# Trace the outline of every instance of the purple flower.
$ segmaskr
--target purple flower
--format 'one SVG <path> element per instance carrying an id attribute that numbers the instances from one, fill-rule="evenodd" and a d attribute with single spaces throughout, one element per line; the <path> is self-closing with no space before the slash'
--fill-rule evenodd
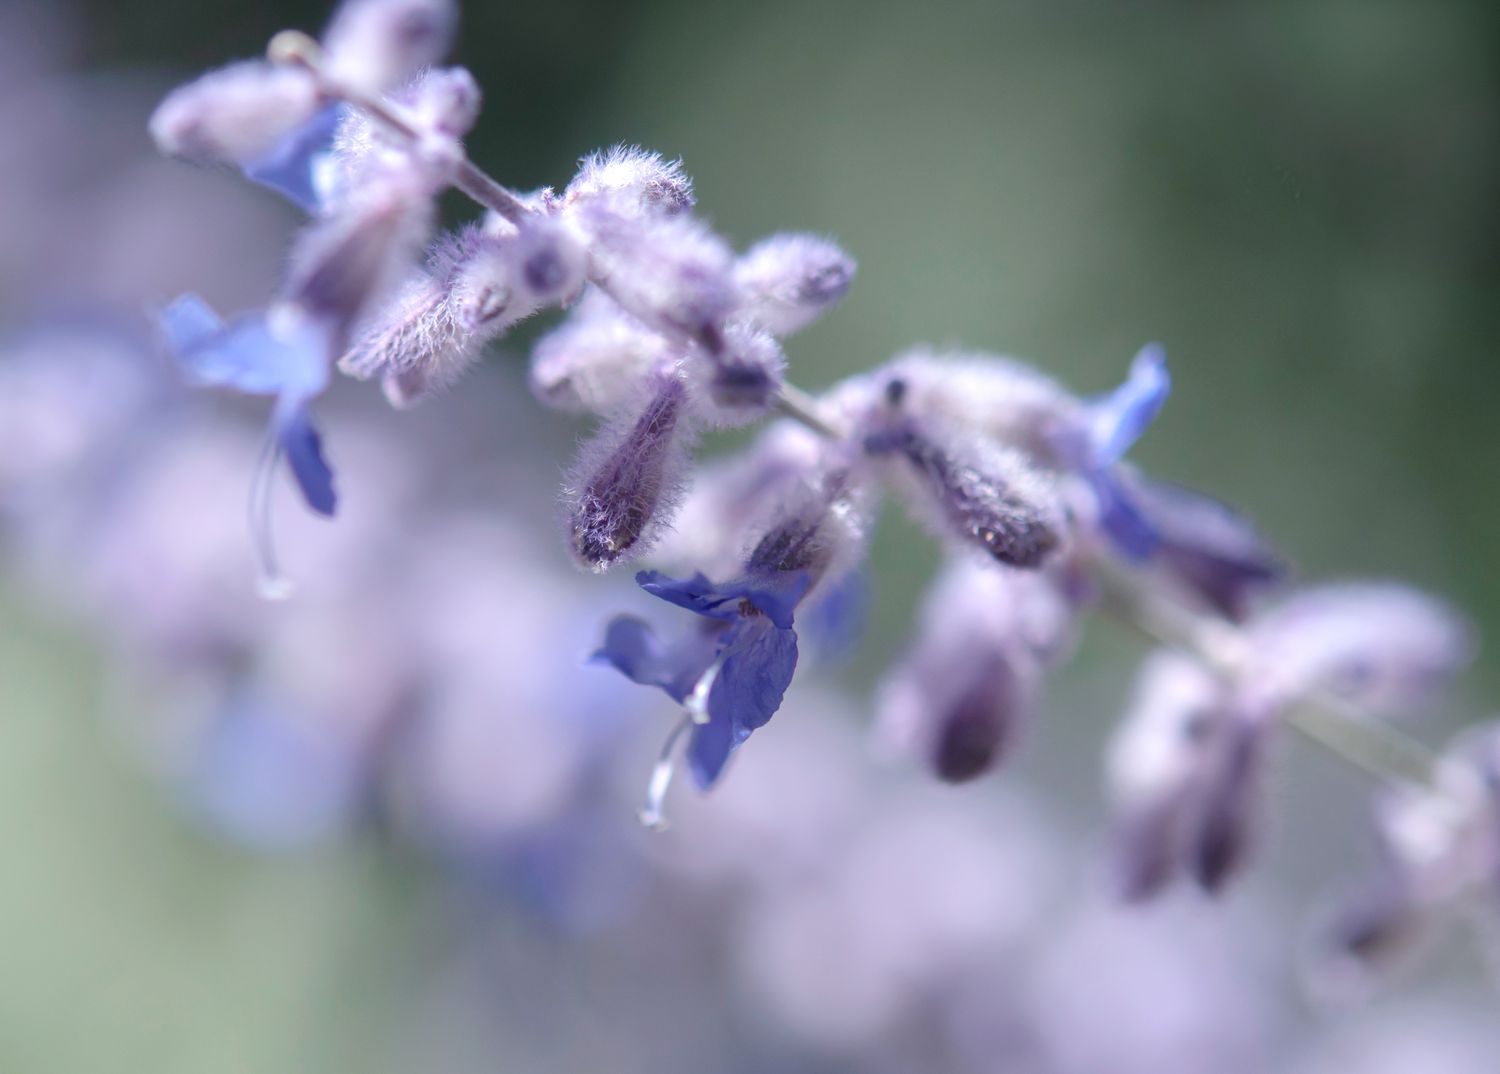
<path id="1" fill-rule="evenodd" d="M 687 752 L 692 775 L 700 788 L 707 789 L 718 780 L 731 753 L 777 711 L 795 670 L 798 652 L 792 613 L 812 583 L 806 571 L 751 574 L 718 586 L 699 573 L 686 580 L 673 579 L 652 570 L 637 574 L 637 583 L 650 594 L 699 614 L 704 620 L 697 631 L 675 642 L 664 644 L 644 622 L 628 616 L 617 617 L 608 627 L 604 644 L 592 659 L 612 666 L 637 683 L 658 687 L 691 712 L 695 726 Z"/>
<path id="2" fill-rule="evenodd" d="M 274 453 L 285 455 L 307 504 L 316 512 L 330 517 L 337 507 L 332 474 L 322 454 L 320 438 L 310 419 L 307 403 L 325 388 L 328 376 L 327 334 L 314 322 L 287 309 L 248 314 L 226 324 L 198 295 L 180 296 L 161 313 L 161 323 L 174 352 L 188 378 L 199 385 L 231 388 L 249 394 L 276 396 L 272 421 Z"/>

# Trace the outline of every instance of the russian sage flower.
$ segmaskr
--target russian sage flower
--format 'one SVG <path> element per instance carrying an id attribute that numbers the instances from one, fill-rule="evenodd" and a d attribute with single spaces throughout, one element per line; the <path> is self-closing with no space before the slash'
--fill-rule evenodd
<path id="1" fill-rule="evenodd" d="M 687 718 L 667 741 L 643 818 L 658 824 L 671 770 L 671 752 L 679 730 L 692 729 L 686 755 L 696 784 L 705 791 L 718 780 L 731 754 L 777 711 L 795 670 L 799 652 L 793 612 L 824 579 L 836 578 L 849 569 L 863 539 L 862 495 L 849 469 L 837 465 L 810 478 L 800 492 L 776 506 L 770 522 L 747 555 L 738 577 L 718 585 L 699 573 L 681 581 L 651 570 L 637 574 L 637 582 L 649 593 L 701 616 L 697 629 L 673 643 L 662 642 L 648 625 L 632 616 L 619 616 L 609 624 L 604 643 L 593 659 L 608 664 L 639 684 L 657 686 L 688 711 Z"/>
<path id="2" fill-rule="evenodd" d="M 882 685 L 878 705 L 880 731 L 884 740 L 922 759 L 943 781 L 962 782 L 979 776 L 996 765 L 1030 721 L 1046 672 L 1064 658 L 1071 645 L 1079 609 L 1063 581 L 1048 571 L 1017 570 L 967 557 L 954 557 L 926 596 L 914 643 Z"/>

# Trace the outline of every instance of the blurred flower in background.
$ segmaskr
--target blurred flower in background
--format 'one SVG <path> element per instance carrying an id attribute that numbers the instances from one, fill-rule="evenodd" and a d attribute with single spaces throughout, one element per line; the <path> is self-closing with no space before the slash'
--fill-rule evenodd
<path id="1" fill-rule="evenodd" d="M 342 493 L 337 525 L 308 513 L 279 478 L 274 513 L 296 599 L 261 601 L 243 513 L 265 416 L 242 401 L 185 394 L 143 312 L 190 288 L 223 310 L 250 309 L 272 290 L 294 218 L 269 192 L 157 158 L 144 131 L 160 94 L 202 63 L 253 52 L 281 25 L 319 26 L 323 7 L 160 4 L 130 17 L 114 6 L 0 7 L 0 550 L 0 704 L 12 867 L 0 889 L 0 1065 L 8 1070 L 1035 1071 L 1488 1071 L 1500 1047 L 1480 958 L 1454 950 L 1348 1007 L 1307 998 L 1294 963 L 1304 901 L 1383 857 L 1359 852 L 1359 790 L 1344 773 L 1294 766 L 1274 790 L 1291 837 L 1249 885 L 1221 903 L 1185 891 L 1147 908 L 1115 906 L 1099 854 L 1101 735 L 1129 697 L 1129 643 L 1086 635 L 1076 669 L 1036 698 L 1027 663 L 1018 755 L 1000 777 L 954 789 L 871 745 L 872 683 L 906 638 L 934 556 L 910 528 L 887 526 L 871 553 L 876 604 L 870 640 L 848 668 L 814 668 L 713 797 L 675 800 L 670 830 L 648 834 L 634 822 L 664 710 L 586 657 L 633 587 L 580 575 L 555 543 L 555 483 L 576 429 L 532 404 L 517 346 L 501 350 L 458 391 L 405 416 L 347 382 L 319 403 Z M 1133 340 L 1169 340 L 1180 401 L 1139 451 L 1153 470 L 1233 495 L 1312 572 L 1375 570 L 1461 593 L 1490 634 L 1500 625 L 1500 582 L 1485 569 L 1500 509 L 1483 491 L 1500 457 L 1482 422 L 1500 391 L 1488 364 L 1494 324 L 1495 60 L 1479 46 L 1495 17 L 1457 5 L 1051 13 L 1030 5 L 717 8 L 659 1 L 628 13 L 582 0 L 557 11 L 467 4 L 458 51 L 495 102 L 468 147 L 522 185 L 562 184 L 582 149 L 629 140 L 687 157 L 716 224 L 739 242 L 779 226 L 832 232 L 862 263 L 843 313 L 796 338 L 798 375 L 824 385 L 927 337 L 1056 356 L 1047 372 L 1104 391 Z M 692 563 L 687 524 L 661 550 Z"/>

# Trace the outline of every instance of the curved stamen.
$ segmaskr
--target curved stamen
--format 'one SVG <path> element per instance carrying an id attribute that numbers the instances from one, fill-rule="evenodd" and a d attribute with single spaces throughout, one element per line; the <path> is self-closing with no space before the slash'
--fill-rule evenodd
<path id="1" fill-rule="evenodd" d="M 675 773 L 676 760 L 674 755 L 678 744 L 686 732 L 694 726 L 694 720 L 690 714 L 683 717 L 674 727 L 665 740 L 650 775 L 645 803 L 638 812 L 638 817 L 642 825 L 653 831 L 661 831 L 669 826 L 664 813 L 664 800 Z"/>
<path id="2" fill-rule="evenodd" d="M 294 588 L 292 583 L 281 571 L 276 553 L 272 524 L 273 477 L 282 453 L 278 437 L 273 429 L 268 435 L 258 460 L 250 488 L 247 507 L 250 532 L 259 570 L 258 589 L 262 598 L 271 601 L 285 600 L 291 596 Z"/>

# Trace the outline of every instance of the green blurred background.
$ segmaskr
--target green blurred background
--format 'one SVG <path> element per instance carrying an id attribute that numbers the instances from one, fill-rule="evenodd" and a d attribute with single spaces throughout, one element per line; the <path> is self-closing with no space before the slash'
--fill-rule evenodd
<path id="1" fill-rule="evenodd" d="M 797 381 L 816 389 L 918 342 L 949 343 L 1024 356 L 1083 392 L 1111 387 L 1143 341 L 1163 341 L 1177 378 L 1172 402 L 1134 457 L 1157 474 L 1207 489 L 1247 509 L 1308 576 L 1400 575 L 1458 600 L 1493 638 L 1500 628 L 1497 341 L 1500 337 L 1500 6 L 1341 0 L 1231 4 L 768 2 L 744 4 L 559 0 L 550 4 L 467 3 L 459 55 L 487 90 L 487 107 L 469 148 L 500 179 L 518 187 L 565 183 L 580 152 L 622 140 L 681 156 L 696 180 L 702 212 L 740 247 L 779 227 L 833 234 L 861 261 L 846 303 L 789 348 Z M 380 1033 L 423 925 L 420 875 L 366 846 L 289 861 L 257 861 L 202 839 L 133 765 L 109 725 L 87 718 L 100 688 L 89 647 L 24 600 L 0 604 L 0 711 L 7 716 L 0 785 L 9 861 L 0 890 L 0 1070 L 184 1072 L 413 1069 Z M 321 25 L 323 4 L 97 0 L 75 6 L 73 69 L 91 79 L 120 74 L 166 88 L 202 68 L 257 51 L 278 27 Z M 936 553 L 903 519 L 887 517 L 875 549 L 880 614 L 850 677 L 857 689 L 895 652 Z M 1138 648 L 1094 631 L 1069 679 L 1122 686 Z M 1471 681 L 1476 713 L 1500 685 L 1486 661 Z M 1086 694 L 1063 683 L 1055 709 L 1064 717 Z M 1096 772 L 1093 753 L 1073 760 L 1079 786 Z"/>

